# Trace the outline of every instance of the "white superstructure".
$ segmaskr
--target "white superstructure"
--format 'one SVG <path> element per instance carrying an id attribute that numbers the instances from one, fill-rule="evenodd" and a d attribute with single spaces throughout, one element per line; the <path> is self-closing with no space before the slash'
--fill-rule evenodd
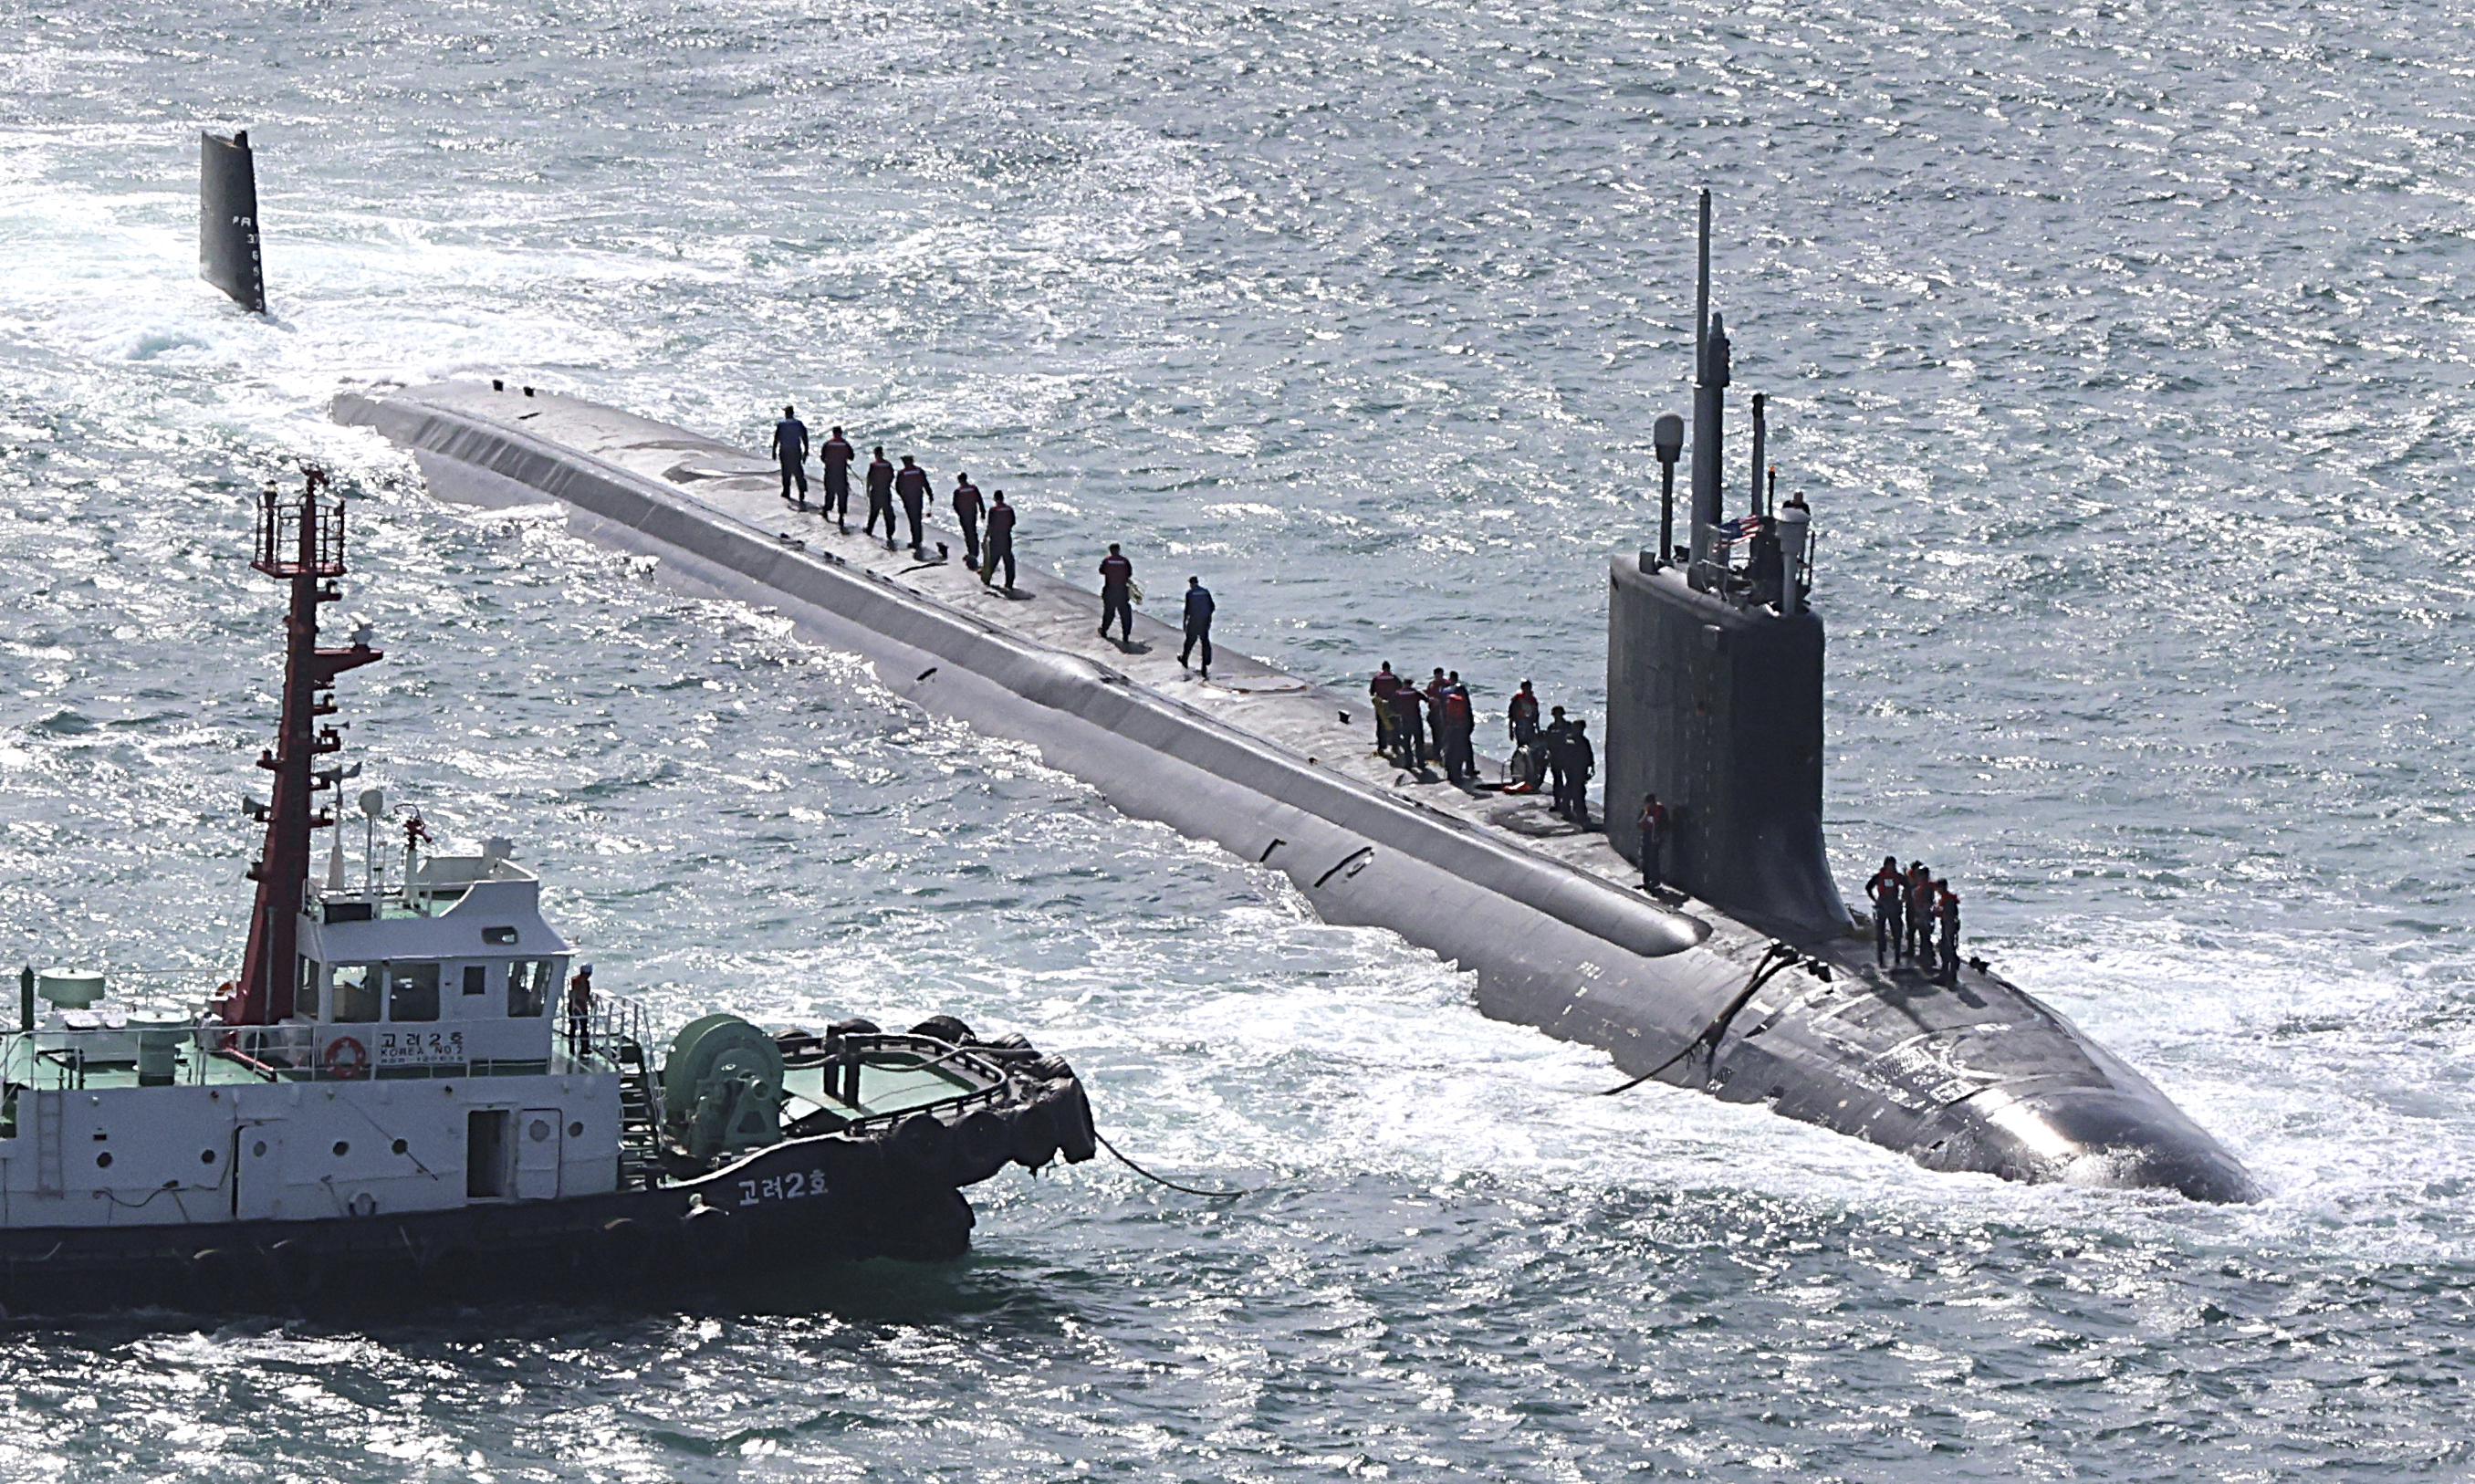
<path id="1" fill-rule="evenodd" d="M 619 1036 L 630 1006 L 602 999 L 580 1020 L 564 1013 L 571 947 L 540 913 L 538 879 L 498 852 L 425 860 L 400 889 L 310 892 L 299 923 L 294 1014 L 274 1026 L 225 1026 L 213 1014 L 188 1024 L 134 1020 L 106 1002 L 83 1006 L 90 982 L 63 976 L 35 1024 L 0 1038 L 0 1225 L 17 1228 L 327 1219 L 594 1195 L 618 1187 L 623 1129 Z"/>

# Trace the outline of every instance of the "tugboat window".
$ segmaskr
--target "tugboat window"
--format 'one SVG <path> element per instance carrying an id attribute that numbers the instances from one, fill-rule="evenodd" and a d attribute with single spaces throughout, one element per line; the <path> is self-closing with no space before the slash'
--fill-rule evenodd
<path id="1" fill-rule="evenodd" d="M 517 960 L 510 966 L 507 1012 L 510 1018 L 538 1018 L 547 1011 L 550 962 L 546 960 Z"/>
<path id="2" fill-rule="evenodd" d="M 333 969 L 331 1021 L 341 1024 L 377 1022 L 380 1017 L 379 982 L 383 977 L 383 966 L 369 964 L 336 964 Z"/>
<path id="3" fill-rule="evenodd" d="M 294 1003 L 294 1015 L 313 1021 L 319 1016 L 321 965 L 305 954 L 299 957 L 299 973 Z"/>
<path id="4" fill-rule="evenodd" d="M 488 966 L 476 964 L 465 966 L 462 971 L 462 993 L 469 996 L 482 995 L 487 993 Z"/>
<path id="5" fill-rule="evenodd" d="M 434 1022 L 439 1018 L 440 965 L 433 962 L 398 962 L 388 964 L 389 979 L 388 1020 L 395 1023 Z"/>

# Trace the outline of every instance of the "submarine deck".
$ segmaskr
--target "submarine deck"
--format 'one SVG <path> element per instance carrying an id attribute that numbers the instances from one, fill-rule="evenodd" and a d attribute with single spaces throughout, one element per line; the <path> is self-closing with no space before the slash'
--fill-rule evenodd
<path id="1" fill-rule="evenodd" d="M 1066 579 L 1025 568 L 1013 596 L 986 586 L 958 561 L 923 562 L 789 505 L 771 458 L 632 413 L 576 399 L 453 383 L 346 390 L 334 413 L 408 447 L 445 498 L 502 507 L 559 505 L 579 534 L 654 556 L 682 586 L 778 607 L 829 643 L 869 655 L 887 688 L 919 705 L 1038 745 L 1050 764 L 1096 785 L 1112 804 L 1284 872 L 1327 921 L 1384 926 L 1477 974 L 1481 1011 L 1608 1051 L 1621 1069 L 1850 1133 L 1937 1168 L 2112 1186 L 2167 1186 L 2202 1200 L 2248 1199 L 2248 1175 L 2147 1080 L 2014 984 L 1972 967 L 1947 987 L 1910 971 L 1883 972 L 1852 931 L 1796 941 L 1782 960 L 1766 927 L 1694 899 L 1652 899 L 1603 832 L 1574 829 L 1533 796 L 1507 796 L 1402 770 L 1373 754 L 1367 699 L 1225 651 L 1208 683 L 1178 665 L 1179 629 L 1139 613 L 1130 645 L 1098 634 L 1099 598 Z M 1183 571 L 1142 564 L 1173 595 Z M 1017 537 L 1040 550 L 1037 507 Z M 960 541 L 932 517 L 926 540 Z"/>
<path id="2" fill-rule="evenodd" d="M 1133 642 L 1123 647 L 1098 634 L 1099 598 L 1067 579 L 1039 571 L 1023 560 L 1025 540 L 1040 550 L 1039 507 L 1017 502 L 1018 580 L 1014 595 L 985 584 L 963 563 L 945 490 L 935 490 L 923 528 L 928 549 L 943 540 L 953 552 L 951 561 L 923 563 L 857 531 L 866 503 L 854 469 L 853 530 L 846 535 L 813 511 L 822 481 L 811 471 L 812 509 L 804 514 L 780 497 L 778 467 L 763 456 L 607 406 L 547 393 L 493 392 L 485 384 L 457 383 L 419 388 L 422 401 L 513 423 L 530 433 L 665 484 L 696 505 L 916 591 L 1054 649 L 1095 660 L 1247 733 L 1281 745 L 1323 767 L 1452 816 L 1505 842 L 1638 893 L 1639 871 L 1610 845 L 1603 829 L 1582 830 L 1550 812 L 1547 796 L 1507 794 L 1449 782 L 1433 768 L 1411 774 L 1374 753 L 1369 698 L 1298 677 L 1219 643 L 1212 680 L 1205 681 L 1178 663 L 1183 629 L 1156 619 L 1137 605 Z M 1743 931 L 1707 905 L 1671 894 L 1664 903 L 1759 952 L 1767 937 Z M 1177 603 L 1185 571 L 1147 561 L 1138 549 L 1138 583 Z M 1503 729 L 1507 694 L 1479 709 L 1479 736 Z M 1481 752 L 1481 778 L 1503 780 L 1505 762 Z"/>

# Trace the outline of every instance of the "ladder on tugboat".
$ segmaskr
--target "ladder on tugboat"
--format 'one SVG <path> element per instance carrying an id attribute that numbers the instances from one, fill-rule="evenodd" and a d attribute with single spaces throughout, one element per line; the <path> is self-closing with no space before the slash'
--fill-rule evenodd
<path id="1" fill-rule="evenodd" d="M 631 1035 L 617 1041 L 616 1057 L 621 1073 L 622 1141 L 620 1158 L 620 1181 L 623 1188 L 650 1188 L 662 1179 L 665 1170 L 661 1152 L 661 1111 L 658 1089 L 642 1043 Z"/>

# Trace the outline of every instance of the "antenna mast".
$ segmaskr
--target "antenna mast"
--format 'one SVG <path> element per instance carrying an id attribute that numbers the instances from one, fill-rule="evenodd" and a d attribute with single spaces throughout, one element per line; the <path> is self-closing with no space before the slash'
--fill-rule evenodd
<path id="1" fill-rule="evenodd" d="M 317 608 L 341 597 L 332 581 L 345 573 L 344 507 L 319 497 L 328 481 L 323 470 L 310 466 L 300 497 L 288 501 L 270 488 L 261 495 L 255 569 L 291 584 L 282 711 L 276 749 L 257 761 L 275 778 L 264 846 L 248 874 L 257 884 L 241 977 L 222 1014 L 228 1025 L 273 1025 L 293 1014 L 299 921 L 306 907 L 313 830 L 334 825 L 333 816 L 314 808 L 316 792 L 332 789 L 345 771 L 316 769 L 316 757 L 341 749 L 338 729 L 317 719 L 334 713 L 331 691 L 338 674 L 382 658 L 360 631 L 347 650 L 317 647 Z"/>
<path id="2" fill-rule="evenodd" d="M 1714 529 L 1723 519 L 1724 392 L 1729 382 L 1730 350 L 1722 316 L 1710 312 L 1711 198 L 1705 187 L 1700 197 L 1699 273 L 1697 292 L 1697 346 L 1691 481 L 1691 561 L 1686 578 L 1697 589 L 1714 586 L 1709 568 L 1716 558 Z"/>

